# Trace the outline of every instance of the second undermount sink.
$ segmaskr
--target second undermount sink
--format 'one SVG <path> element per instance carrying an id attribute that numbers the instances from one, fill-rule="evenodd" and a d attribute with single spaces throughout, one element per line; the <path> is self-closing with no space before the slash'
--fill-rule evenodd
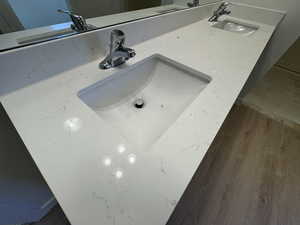
<path id="1" fill-rule="evenodd" d="M 208 76 L 160 55 L 156 54 L 145 59 L 116 73 L 111 76 L 88 87 L 82 90 L 78 94 L 79 98 L 94 111 L 100 117 L 114 128 L 121 135 L 128 141 L 135 146 L 141 148 L 148 147 L 156 141 L 175 121 L 180 115 L 193 101 L 212 79 Z"/>
<path id="2" fill-rule="evenodd" d="M 231 32 L 237 33 L 243 35 L 248 36 L 254 33 L 258 30 L 258 27 L 254 25 L 246 24 L 239 22 L 231 20 L 226 19 L 222 21 L 220 21 L 218 22 L 213 25 L 213 27 L 217 28 Z"/>

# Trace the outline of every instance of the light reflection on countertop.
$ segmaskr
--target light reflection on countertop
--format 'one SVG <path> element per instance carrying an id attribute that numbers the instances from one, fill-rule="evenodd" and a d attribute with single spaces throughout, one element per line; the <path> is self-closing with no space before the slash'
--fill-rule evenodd
<path id="1" fill-rule="evenodd" d="M 112 174 L 116 179 L 120 179 L 124 177 L 125 173 L 126 170 L 123 167 L 125 166 L 126 168 L 126 164 L 131 166 L 135 164 L 137 160 L 137 155 L 133 153 L 130 153 L 124 154 L 127 149 L 125 145 L 124 144 L 120 144 L 118 145 L 117 146 L 117 154 L 113 156 L 104 156 L 102 159 L 102 164 L 104 168 L 106 168 L 108 173 L 112 173 Z"/>
<path id="2" fill-rule="evenodd" d="M 82 121 L 77 117 L 74 117 L 70 118 L 64 121 L 64 126 L 65 130 L 69 131 L 70 132 L 75 132 L 79 131 L 82 126 Z"/>

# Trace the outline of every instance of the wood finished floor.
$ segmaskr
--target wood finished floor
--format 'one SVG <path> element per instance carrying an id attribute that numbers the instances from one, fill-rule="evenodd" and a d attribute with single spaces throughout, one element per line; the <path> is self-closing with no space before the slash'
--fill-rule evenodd
<path id="1" fill-rule="evenodd" d="M 186 191 L 169 220 L 168 225 L 300 225 L 300 133 L 249 108 L 242 105 L 235 105 L 231 111 L 197 171 Z M 69 224 L 60 208 L 56 207 L 52 212 L 41 221 L 33 225 L 65 225 Z"/>
<path id="2" fill-rule="evenodd" d="M 277 66 L 274 66 L 266 75 L 263 79 L 259 81 L 255 87 L 242 100 L 243 104 L 279 121 L 284 121 L 285 124 L 299 130 L 300 132 L 300 73 L 298 74 Z"/>

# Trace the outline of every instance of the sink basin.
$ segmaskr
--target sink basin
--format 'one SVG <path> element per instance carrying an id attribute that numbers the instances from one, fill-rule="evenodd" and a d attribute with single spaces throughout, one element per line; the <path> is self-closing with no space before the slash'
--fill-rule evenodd
<path id="1" fill-rule="evenodd" d="M 241 34 L 241 35 L 245 35 L 248 36 L 254 33 L 258 30 L 258 27 L 253 25 L 246 24 L 235 21 L 229 20 L 223 20 L 225 21 L 220 21 L 213 25 L 213 27 L 228 31 Z"/>
<path id="2" fill-rule="evenodd" d="M 208 76 L 160 55 L 155 54 L 129 67 L 125 68 L 109 77 L 78 92 L 78 97 L 96 113 L 100 117 L 109 124 L 130 143 L 139 148 L 146 148 L 153 144 L 175 121 L 180 115 L 193 101 L 208 84 L 212 79 Z"/>

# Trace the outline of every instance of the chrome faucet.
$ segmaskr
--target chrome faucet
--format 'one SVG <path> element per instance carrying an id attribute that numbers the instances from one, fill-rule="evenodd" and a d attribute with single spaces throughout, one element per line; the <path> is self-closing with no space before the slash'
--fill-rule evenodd
<path id="1" fill-rule="evenodd" d="M 196 7 L 200 5 L 200 4 L 199 0 L 193 0 L 193 2 L 188 2 L 187 5 L 189 7 Z"/>
<path id="2" fill-rule="evenodd" d="M 124 47 L 125 41 L 125 35 L 123 31 L 119 30 L 113 30 L 111 33 L 110 40 L 109 53 L 104 60 L 100 63 L 99 67 L 102 69 L 110 69 L 108 68 L 116 67 L 124 63 L 131 58 L 132 58 L 136 55 L 135 50 L 128 48 Z"/>
<path id="3" fill-rule="evenodd" d="M 59 13 L 63 13 L 69 15 L 73 23 L 72 25 L 71 23 L 71 29 L 78 32 L 84 32 L 93 29 L 97 28 L 95 27 L 87 24 L 85 19 L 82 16 L 74 14 L 72 12 L 59 9 L 57 10 Z"/>
<path id="4" fill-rule="evenodd" d="M 228 7 L 230 3 L 228 2 L 223 2 L 218 8 L 218 9 L 214 11 L 213 16 L 209 18 L 209 22 L 217 22 L 220 16 L 225 15 L 227 15 L 231 13 L 231 11 L 226 8 Z"/>

